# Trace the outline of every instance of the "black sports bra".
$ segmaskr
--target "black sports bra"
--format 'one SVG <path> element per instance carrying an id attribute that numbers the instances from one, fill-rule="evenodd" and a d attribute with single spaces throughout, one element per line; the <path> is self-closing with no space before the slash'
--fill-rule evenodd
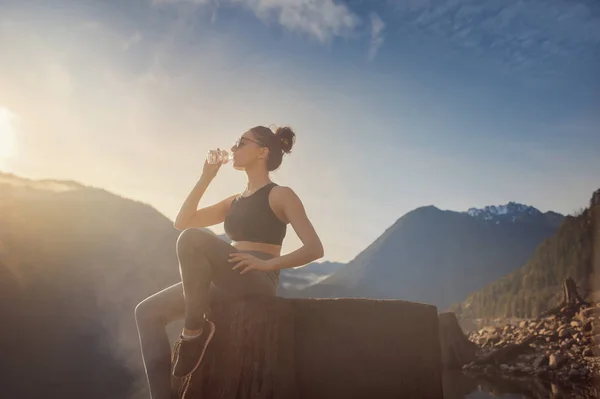
<path id="1" fill-rule="evenodd" d="M 269 194 L 272 188 L 278 185 L 274 181 L 260 188 L 252 194 L 246 197 L 240 195 L 232 201 L 231 208 L 224 221 L 224 228 L 225 232 L 230 239 L 234 241 L 248 241 L 281 245 L 286 234 L 287 224 L 280 220 L 273 211 L 269 203 Z"/>

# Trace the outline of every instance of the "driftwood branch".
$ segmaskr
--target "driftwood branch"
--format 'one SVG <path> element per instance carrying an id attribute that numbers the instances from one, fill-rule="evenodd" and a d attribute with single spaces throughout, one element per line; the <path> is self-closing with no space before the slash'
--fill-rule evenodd
<path id="1" fill-rule="evenodd" d="M 510 344 L 504 347 L 495 350 L 481 357 L 477 358 L 474 362 L 474 364 L 493 364 L 497 365 L 509 362 L 521 354 L 531 350 L 530 344 L 540 338 L 537 336 L 530 336 L 520 343 L 516 344 Z"/>

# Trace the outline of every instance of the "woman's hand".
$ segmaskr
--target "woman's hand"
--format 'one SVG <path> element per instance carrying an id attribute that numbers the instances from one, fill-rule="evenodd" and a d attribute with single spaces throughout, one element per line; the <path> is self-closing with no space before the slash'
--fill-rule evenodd
<path id="1" fill-rule="evenodd" d="M 212 164 L 208 163 L 208 159 L 206 159 L 204 163 L 203 169 L 202 172 L 202 178 L 208 179 L 211 180 L 216 176 L 219 170 L 222 165 L 223 164 L 219 162 L 215 164 Z M 221 149 L 217 148 L 217 150 L 210 150 L 209 153 L 214 153 L 219 150 Z"/>
<path id="2" fill-rule="evenodd" d="M 230 254 L 229 262 L 232 263 L 237 262 L 237 264 L 231 269 L 236 270 L 240 269 L 245 266 L 244 270 L 241 270 L 240 275 L 248 272 L 254 270 L 265 272 L 273 270 L 269 263 L 265 260 L 263 260 L 249 254 L 239 253 L 234 252 Z"/>

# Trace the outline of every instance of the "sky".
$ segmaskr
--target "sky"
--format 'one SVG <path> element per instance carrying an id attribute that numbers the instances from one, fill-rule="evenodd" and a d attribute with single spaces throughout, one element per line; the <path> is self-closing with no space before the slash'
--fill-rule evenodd
<path id="1" fill-rule="evenodd" d="M 457 211 L 514 201 L 568 215 L 586 205 L 593 191 L 600 187 L 600 3 L 589 0 L 384 0 L 379 1 L 283 0 L 0 0 L 0 170 L 26 177 L 76 180 L 151 205 L 172 220 L 200 175 L 206 152 L 215 147 L 228 147 L 250 126 L 290 125 L 297 133 L 296 146 L 270 178 L 278 184 L 291 187 L 299 196 L 325 247 L 325 260 L 349 262 L 405 213 L 425 205 Z M 246 175 L 225 165 L 199 204 L 209 205 L 245 189 Z M 302 244 L 289 226 L 282 253 L 289 253 Z M 211 229 L 222 234 L 222 224 Z"/>

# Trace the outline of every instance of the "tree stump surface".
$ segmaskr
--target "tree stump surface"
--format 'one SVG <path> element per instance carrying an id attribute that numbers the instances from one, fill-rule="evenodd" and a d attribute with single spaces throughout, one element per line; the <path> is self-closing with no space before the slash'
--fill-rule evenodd
<path id="1" fill-rule="evenodd" d="M 438 314 L 435 306 L 398 300 L 382 300 L 341 298 L 337 299 L 314 299 L 294 300 L 296 319 L 296 377 L 301 399 L 321 399 L 342 398 L 346 399 L 381 398 L 443 398 L 440 344 L 438 336 Z"/>
<path id="2" fill-rule="evenodd" d="M 290 302 L 280 298 L 272 298 L 256 296 L 245 300 L 225 301 L 213 305 L 210 312 L 210 320 L 215 323 L 215 334 L 206 351 L 204 359 L 196 371 L 186 379 L 180 380 L 174 378 L 174 385 L 179 394 L 179 398 L 214 398 L 229 399 L 296 398 L 295 369 L 293 356 L 294 336 L 293 310 Z"/>
<path id="3" fill-rule="evenodd" d="M 442 360 L 438 327 L 437 307 L 431 305 L 395 300 L 381 300 L 346 298 L 334 299 L 289 299 L 258 296 L 241 300 L 220 302 L 212 306 L 209 317 L 216 325 L 215 335 L 199 368 L 189 378 L 181 380 L 173 378 L 173 386 L 179 399 L 263 399 L 329 399 L 334 398 L 355 399 L 368 397 L 387 398 L 443 398 L 442 379 Z"/>

